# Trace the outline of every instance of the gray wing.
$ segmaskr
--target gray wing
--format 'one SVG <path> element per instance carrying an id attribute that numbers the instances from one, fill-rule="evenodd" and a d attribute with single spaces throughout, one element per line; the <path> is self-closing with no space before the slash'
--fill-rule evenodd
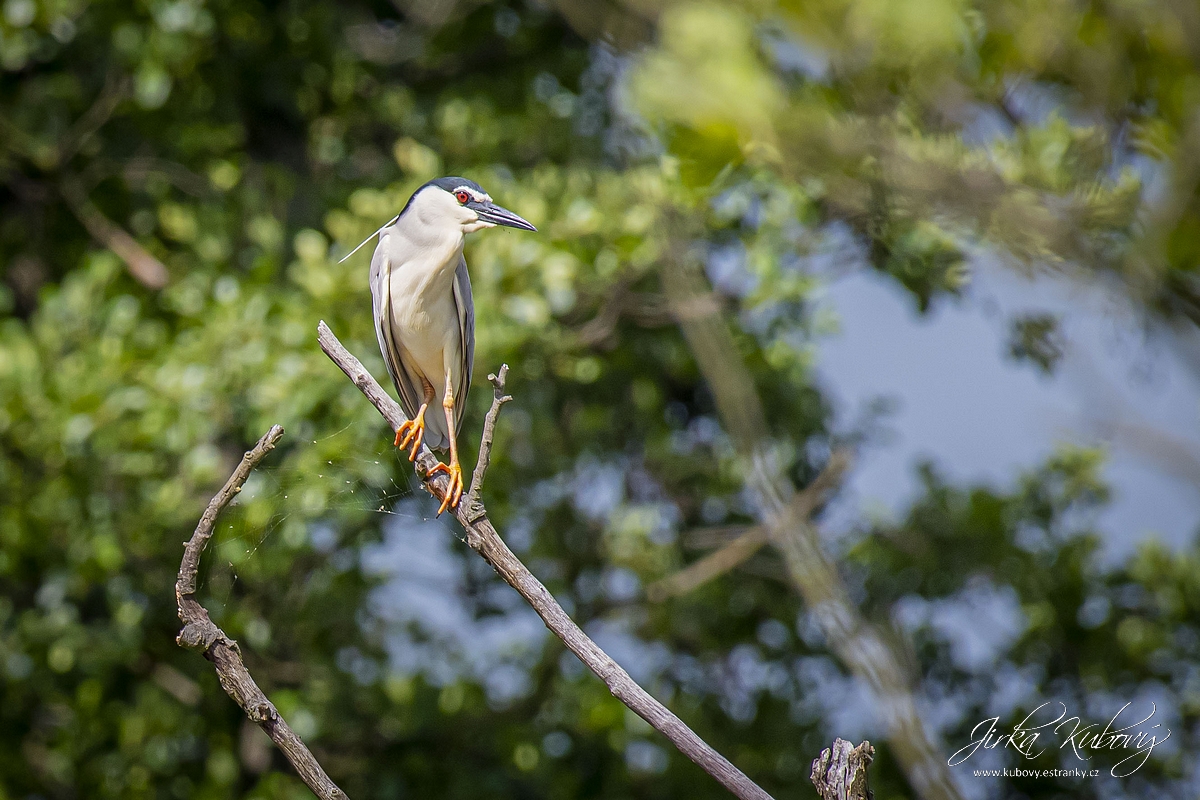
<path id="1" fill-rule="evenodd" d="M 370 283 L 373 301 L 373 313 L 378 342 L 389 374 L 397 390 L 402 407 L 410 419 L 416 416 L 422 394 L 412 382 L 402 364 L 400 347 L 395 337 L 391 319 L 392 307 L 390 292 L 390 266 L 381 241 L 372 258 L 370 272 Z"/>
<path id="2" fill-rule="evenodd" d="M 475 346 L 475 314 L 471 286 L 465 258 L 460 254 L 459 262 L 456 269 L 454 285 L 454 298 L 458 317 L 462 349 L 462 384 L 456 399 L 456 429 L 460 430 L 466 407 L 466 401 L 471 383 Z"/>

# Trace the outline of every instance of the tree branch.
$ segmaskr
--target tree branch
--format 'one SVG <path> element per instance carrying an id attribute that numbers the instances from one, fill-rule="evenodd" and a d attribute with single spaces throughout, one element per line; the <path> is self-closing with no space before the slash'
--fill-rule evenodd
<path id="1" fill-rule="evenodd" d="M 603 681 L 614 696 L 665 736 L 684 754 L 716 779 L 738 798 L 768 800 L 770 796 L 698 736 L 683 722 L 642 688 L 574 623 L 550 593 L 505 544 L 488 518 L 481 503 L 475 511 L 460 503 L 453 513 L 467 534 L 467 544 L 484 558 L 535 610 L 552 633 L 593 672 Z M 318 327 L 318 340 L 322 349 L 365 395 L 394 430 L 406 419 L 402 409 L 379 385 L 356 358 L 345 349 L 322 321 Z M 442 472 L 430 478 L 426 458 L 434 458 L 424 447 L 417 459 L 424 473 L 423 484 L 436 497 L 443 499 L 448 480 Z"/>
<path id="2" fill-rule="evenodd" d="M 617 280 L 603 299 L 598 310 L 594 316 L 575 330 L 578 344 L 586 348 L 609 349 L 615 345 L 617 328 L 622 319 L 629 319 L 644 327 L 659 327 L 673 323 L 674 318 L 666 308 L 665 298 L 659 295 L 633 291 L 632 286 L 639 275 L 627 275 Z"/>
<path id="3" fill-rule="evenodd" d="M 200 558 L 213 533 L 217 517 L 242 488 L 251 471 L 275 446 L 283 434 L 283 428 L 275 424 L 245 456 L 222 489 L 212 498 L 185 549 L 177 579 L 176 590 L 178 616 L 184 625 L 176 641 L 181 647 L 202 649 L 204 656 L 214 664 L 222 687 L 245 712 L 250 720 L 259 725 L 284 753 L 307 785 L 322 800 L 346 800 L 346 794 L 334 784 L 300 738 L 288 725 L 255 682 L 242 661 L 239 647 L 210 618 L 206 610 L 194 597 Z"/>
<path id="4" fill-rule="evenodd" d="M 684 595 L 739 566 L 760 550 L 769 540 L 766 529 L 760 526 L 755 526 L 720 548 L 676 572 L 646 586 L 646 598 L 654 603 Z"/>
<path id="5" fill-rule="evenodd" d="M 811 779 L 821 800 L 872 800 L 873 795 L 868 786 L 867 768 L 874 759 L 875 750 L 867 740 L 856 747 L 837 737 L 832 747 L 824 749 L 812 763 Z"/>
<path id="6" fill-rule="evenodd" d="M 476 466 L 472 475 L 471 485 L 467 495 L 467 512 L 474 519 L 485 511 L 479 498 L 483 481 L 490 463 L 490 456 L 494 441 L 494 432 L 498 414 L 502 405 L 514 398 L 504 393 L 508 364 L 502 364 L 497 374 L 488 374 L 488 380 L 492 383 L 494 391 L 493 402 L 486 416 Z"/>
<path id="7" fill-rule="evenodd" d="M 134 279 L 150 289 L 161 289 L 166 285 L 169 275 L 164 265 L 137 242 L 132 236 L 106 216 L 89 198 L 77 180 L 71 177 L 64 177 L 60 185 L 63 197 L 79 221 L 94 239 L 122 259 Z"/>
<path id="8" fill-rule="evenodd" d="M 646 597 L 655 603 L 685 594 L 739 566 L 770 541 L 767 529 L 760 525 L 749 529 L 732 541 L 676 573 L 650 584 L 646 590 Z M 798 517 L 808 519 L 828 493 L 838 485 L 850 462 L 849 451 L 837 450 L 814 480 L 792 499 L 793 513 Z"/>
<path id="9" fill-rule="evenodd" d="M 67 135 L 60 140 L 57 149 L 57 164 L 64 167 L 96 132 L 107 123 L 118 106 L 127 97 L 131 82 L 127 77 L 110 73 L 103 88 L 90 108 L 77 120 Z"/>
<path id="10" fill-rule="evenodd" d="M 706 526 L 687 529 L 681 533 L 681 546 L 691 550 L 712 550 L 726 545 L 751 529 L 754 525 L 744 524 Z"/>

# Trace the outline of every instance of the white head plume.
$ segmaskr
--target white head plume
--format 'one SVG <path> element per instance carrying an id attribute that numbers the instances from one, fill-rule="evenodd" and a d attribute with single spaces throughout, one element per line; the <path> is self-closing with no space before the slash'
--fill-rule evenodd
<path id="1" fill-rule="evenodd" d="M 338 262 L 340 264 L 349 258 L 370 241 L 382 232 L 386 228 L 394 223 L 399 219 L 400 215 L 396 216 L 383 225 L 364 240 Z"/>

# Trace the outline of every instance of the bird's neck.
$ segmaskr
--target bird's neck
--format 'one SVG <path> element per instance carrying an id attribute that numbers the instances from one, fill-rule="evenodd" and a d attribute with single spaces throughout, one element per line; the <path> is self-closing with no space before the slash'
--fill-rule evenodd
<path id="1" fill-rule="evenodd" d="M 402 215 L 391 229 L 414 248 L 425 248 L 448 247 L 461 249 L 464 238 L 462 227 L 457 221 L 448 221 L 418 210 L 413 213 Z"/>
<path id="2" fill-rule="evenodd" d="M 407 224 L 403 218 L 385 232 L 385 243 L 393 268 L 419 273 L 421 283 L 447 281 L 452 280 L 462 251 L 465 238 L 461 229 L 435 228 L 425 225 Z"/>

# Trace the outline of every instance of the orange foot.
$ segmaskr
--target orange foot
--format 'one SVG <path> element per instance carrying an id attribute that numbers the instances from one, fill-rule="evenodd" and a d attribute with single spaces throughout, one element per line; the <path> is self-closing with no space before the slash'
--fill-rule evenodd
<path id="1" fill-rule="evenodd" d="M 403 449 L 411 447 L 411 452 L 409 458 L 410 462 L 414 462 L 423 441 L 425 430 L 424 413 L 426 408 L 422 406 L 415 419 L 406 421 L 397 429 L 393 446 Z"/>
<path id="2" fill-rule="evenodd" d="M 439 472 L 446 472 L 450 478 L 444 498 L 437 513 L 439 517 L 447 508 L 457 507 L 461 498 L 464 489 L 462 471 L 461 467 L 455 459 L 448 465 L 439 462 L 427 475 L 431 476 Z"/>

